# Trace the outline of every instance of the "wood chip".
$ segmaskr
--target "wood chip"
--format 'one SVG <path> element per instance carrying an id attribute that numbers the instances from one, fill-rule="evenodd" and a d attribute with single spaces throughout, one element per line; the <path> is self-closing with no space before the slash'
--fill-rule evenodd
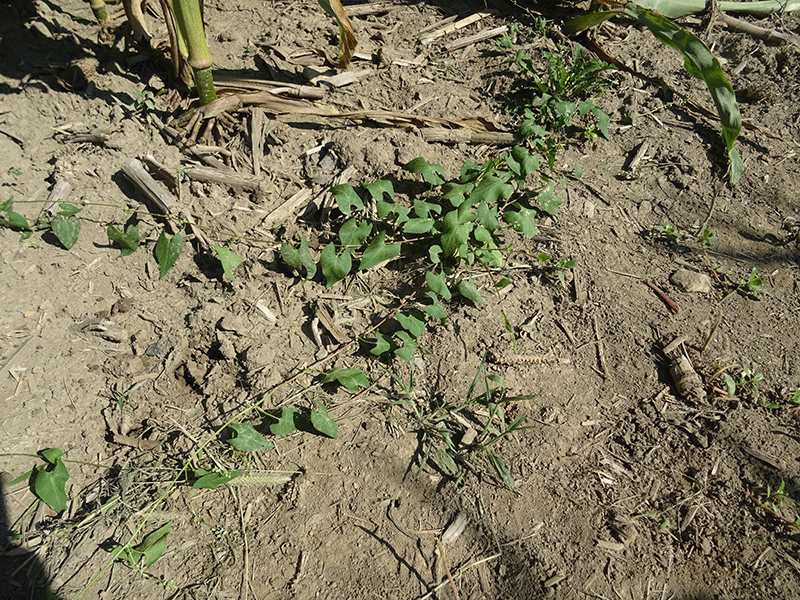
<path id="1" fill-rule="evenodd" d="M 460 20 L 456 21 L 438 29 L 427 36 L 423 37 L 421 41 L 423 45 L 427 45 L 439 38 L 454 32 L 462 28 L 475 23 L 497 11 L 487 11 L 472 14 Z"/>
<path id="2" fill-rule="evenodd" d="M 299 212 L 300 208 L 308 204 L 313 194 L 311 189 L 305 188 L 297 192 L 275 209 L 269 213 L 261 223 L 261 227 L 268 230 L 293 217 Z"/>
<path id="3" fill-rule="evenodd" d="M 508 25 L 503 25 L 503 26 L 491 29 L 484 30 L 474 35 L 463 38 L 445 45 L 445 50 L 452 51 L 458 49 L 489 39 L 505 34 L 508 30 Z"/>
<path id="4" fill-rule="evenodd" d="M 141 162 L 137 159 L 130 159 L 123 164 L 122 171 L 135 187 L 144 197 L 145 203 L 150 211 L 155 214 L 170 215 L 177 207 L 177 203 L 165 188 L 148 173 Z"/>
<path id="5" fill-rule="evenodd" d="M 455 519 L 447 528 L 442 535 L 441 540 L 444 545 L 452 545 L 464 531 L 469 522 L 468 516 L 462 512 L 459 512 Z"/>

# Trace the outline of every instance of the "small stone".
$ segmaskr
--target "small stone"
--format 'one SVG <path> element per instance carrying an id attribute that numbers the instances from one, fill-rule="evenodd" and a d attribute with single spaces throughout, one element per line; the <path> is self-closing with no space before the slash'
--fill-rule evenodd
<path id="1" fill-rule="evenodd" d="M 702 293 L 709 293 L 712 291 L 711 280 L 707 275 L 684 269 L 677 269 L 669 278 L 671 283 L 683 291 L 687 292 Z"/>
<path id="2" fill-rule="evenodd" d="M 218 327 L 220 330 L 234 333 L 238 335 L 245 335 L 247 330 L 246 326 L 238 316 L 228 314 L 224 316 L 219 323 Z"/>

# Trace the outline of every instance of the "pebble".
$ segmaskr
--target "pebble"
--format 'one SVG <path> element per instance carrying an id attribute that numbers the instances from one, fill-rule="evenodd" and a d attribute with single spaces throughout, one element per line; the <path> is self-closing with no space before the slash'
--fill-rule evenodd
<path id="1" fill-rule="evenodd" d="M 709 293 L 712 291 L 711 280 L 707 275 L 684 269 L 677 269 L 669 278 L 670 282 L 683 291 L 687 292 L 702 293 Z"/>

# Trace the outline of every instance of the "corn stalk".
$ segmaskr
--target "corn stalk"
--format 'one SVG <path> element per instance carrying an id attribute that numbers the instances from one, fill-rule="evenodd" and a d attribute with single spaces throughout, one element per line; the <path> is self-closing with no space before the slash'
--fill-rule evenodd
<path id="1" fill-rule="evenodd" d="M 186 80 L 186 63 L 190 67 L 201 105 L 205 106 L 215 101 L 217 97 L 213 77 L 213 59 L 206 41 L 204 26 L 202 0 L 160 0 L 169 35 L 174 73 L 176 78 Z M 346 69 L 354 53 L 357 42 L 353 28 L 339 0 L 318 0 L 321 7 L 336 20 L 339 27 L 340 36 L 338 66 Z M 133 31 L 134 39 L 138 42 L 144 41 L 147 46 L 151 46 L 151 37 L 145 24 L 142 9 L 142 0 L 122 0 L 128 21 Z M 99 23 L 103 24 L 106 18 L 104 0 L 89 0 Z"/>

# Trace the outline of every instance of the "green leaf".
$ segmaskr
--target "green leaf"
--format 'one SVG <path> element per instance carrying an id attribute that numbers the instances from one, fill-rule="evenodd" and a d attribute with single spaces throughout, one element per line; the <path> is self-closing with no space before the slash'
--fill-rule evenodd
<path id="1" fill-rule="evenodd" d="M 459 213 L 458 209 L 446 213 L 442 222 L 443 233 L 440 239 L 444 253 L 448 256 L 455 256 L 458 251 L 460 246 L 468 240 L 471 228 L 471 224 L 464 223 L 460 224 Z"/>
<path id="2" fill-rule="evenodd" d="M 437 295 L 433 292 L 427 292 L 426 295 L 432 300 L 432 304 L 423 306 L 423 311 L 431 317 L 443 321 L 447 319 L 447 314 L 443 306 L 440 302 Z"/>
<path id="3" fill-rule="evenodd" d="M 735 150 L 734 143 L 740 131 L 741 125 L 741 116 L 733 89 L 722 71 L 720 63 L 700 38 L 673 23 L 661 15 L 644 9 L 632 2 L 627 2 L 623 12 L 648 28 L 658 40 L 670 47 L 684 54 L 684 66 L 689 74 L 705 82 L 715 104 L 722 126 L 722 135 L 729 157 L 729 177 L 732 184 L 740 178 L 744 168 L 741 158 Z"/>
<path id="4" fill-rule="evenodd" d="M 472 279 L 467 280 L 461 279 L 457 279 L 457 288 L 461 296 L 477 304 L 484 304 L 484 302 L 477 289 L 477 288 Z"/>
<path id="5" fill-rule="evenodd" d="M 469 199 L 474 202 L 480 202 L 495 203 L 501 200 L 505 200 L 509 198 L 514 190 L 513 186 L 506 181 L 508 180 L 493 174 L 488 174 L 483 177 L 478 185 L 472 192 Z"/>
<path id="6" fill-rule="evenodd" d="M 62 460 L 57 458 L 53 460 L 47 459 L 50 464 L 36 467 L 36 475 L 34 481 L 34 491 L 37 497 L 43 501 L 55 511 L 60 512 L 66 509 L 66 497 L 65 486 L 66 482 L 69 478 L 69 474 Z"/>
<path id="7" fill-rule="evenodd" d="M 312 411 L 310 414 L 310 418 L 311 424 L 318 432 L 331 438 L 336 440 L 338 433 L 338 426 L 328 415 L 326 407 L 321 402 L 317 402 L 317 411 Z"/>
<path id="8" fill-rule="evenodd" d="M 441 165 L 428 163 L 424 158 L 418 157 L 404 165 L 404 169 L 410 172 L 421 174 L 426 182 L 433 186 L 440 185 L 443 183 L 444 172 Z"/>
<path id="9" fill-rule="evenodd" d="M 352 267 L 352 249 L 345 248 L 340 254 L 336 254 L 334 243 L 329 243 L 322 251 L 320 257 L 320 264 L 323 274 L 326 279 L 326 287 L 329 288 L 348 275 Z"/>
<path id="10" fill-rule="evenodd" d="M 481 244 L 485 248 L 493 249 L 497 248 L 493 237 L 489 231 L 481 225 L 474 228 L 473 233 L 475 240 Z"/>
<path id="11" fill-rule="evenodd" d="M 463 164 L 460 173 L 460 181 L 464 183 L 475 182 L 484 173 L 484 169 L 482 165 L 477 165 L 468 159 Z"/>
<path id="12" fill-rule="evenodd" d="M 181 253 L 183 245 L 183 238 L 179 232 L 175 234 L 172 238 L 168 238 L 165 232 L 162 231 L 156 244 L 154 252 L 156 260 L 159 265 L 160 271 L 160 275 L 159 279 L 163 278 L 175 264 Z"/>
<path id="13" fill-rule="evenodd" d="M 243 471 L 229 471 L 225 473 L 209 473 L 199 478 L 192 486 L 193 489 L 215 489 L 220 486 L 228 483 L 243 474 Z"/>
<path id="14" fill-rule="evenodd" d="M 433 244 L 429 249 L 429 260 L 434 264 L 438 264 L 442 262 L 440 256 L 443 251 L 440 245 Z"/>
<path id="15" fill-rule="evenodd" d="M 529 139 L 531 138 L 544 140 L 548 138 L 549 132 L 534 121 L 530 119 L 523 121 L 520 127 L 520 135 L 525 139 Z"/>
<path id="16" fill-rule="evenodd" d="M 499 250 L 476 249 L 475 254 L 476 256 L 481 263 L 493 267 L 502 267 L 503 256 Z"/>
<path id="17" fill-rule="evenodd" d="M 549 185 L 537 194 L 537 201 L 540 209 L 550 215 L 556 217 L 559 206 L 564 202 L 554 194 L 554 190 L 552 185 Z"/>
<path id="18" fill-rule="evenodd" d="M 277 436 L 284 436 L 293 433 L 296 429 L 295 416 L 298 412 L 296 408 L 290 406 L 285 408 L 284 406 L 280 419 L 269 427 L 271 434 Z"/>
<path id="19" fill-rule="evenodd" d="M 384 244 L 385 236 L 385 232 L 381 232 L 372 239 L 363 253 L 362 259 L 358 268 L 360 270 L 367 270 L 385 261 L 390 260 L 398 256 L 401 251 L 401 243 L 396 243 L 388 245 Z"/>
<path id="20" fill-rule="evenodd" d="M 347 184 L 341 184 L 332 187 L 330 191 L 334 198 L 341 212 L 346 216 L 351 214 L 353 207 L 361 211 L 364 207 L 363 202 L 351 185 Z"/>
<path id="21" fill-rule="evenodd" d="M 55 465 L 59 458 L 64 455 L 63 451 L 57 448 L 52 448 L 39 451 L 38 454 L 41 457 L 47 462 L 53 465 Z"/>
<path id="22" fill-rule="evenodd" d="M 32 231 L 32 229 L 25 218 L 21 215 L 11 210 L 5 210 L 5 217 L 0 217 L 0 226 L 2 226 L 17 230 L 28 231 Z"/>
<path id="23" fill-rule="evenodd" d="M 609 11 L 595 12 L 585 14 L 569 20 L 564 25 L 564 34 L 569 35 L 595 27 L 603 22 L 612 18 L 622 12 L 618 10 L 607 10 Z"/>
<path id="24" fill-rule="evenodd" d="M 274 448 L 273 444 L 270 442 L 250 424 L 246 423 L 240 424 L 233 424 L 228 427 L 234 432 L 234 436 L 228 439 L 227 443 L 237 450 L 244 452 L 249 452 Z"/>
<path id="25" fill-rule="evenodd" d="M 67 218 L 75 215 L 82 210 L 82 209 L 72 204 L 64 202 L 59 202 L 59 206 L 61 209 L 57 214 Z"/>
<path id="26" fill-rule="evenodd" d="M 512 172 L 520 182 L 524 182 L 528 176 L 535 172 L 539 169 L 539 160 L 537 156 L 531 155 L 528 149 L 522 146 L 515 146 L 506 158 L 506 163 Z"/>
<path id="27" fill-rule="evenodd" d="M 510 490 L 515 491 L 516 487 L 512 477 L 500 458 L 489 449 L 485 449 L 489 461 L 495 471 L 504 483 Z"/>
<path id="28" fill-rule="evenodd" d="M 360 226 L 355 219 L 349 219 L 341 226 L 338 235 L 343 245 L 348 246 L 353 246 L 358 247 L 363 243 L 372 231 L 372 224 L 368 222 L 363 222 Z"/>
<path id="29" fill-rule="evenodd" d="M 134 567 L 142 555 L 142 553 L 132 549 L 132 548 L 125 546 L 121 546 L 111 549 L 110 551 L 113 555 L 115 559 L 125 560 L 129 566 Z"/>
<path id="30" fill-rule="evenodd" d="M 490 208 L 484 203 L 480 203 L 477 208 L 477 214 L 479 223 L 487 230 L 490 232 L 494 232 L 499 224 L 497 215 L 498 211 L 497 206 Z"/>
<path id="31" fill-rule="evenodd" d="M 415 213 L 417 217 L 422 218 L 428 218 L 431 212 L 437 214 L 441 214 L 441 207 L 437 204 L 425 202 L 416 198 L 413 202 L 413 208 Z"/>
<path id="32" fill-rule="evenodd" d="M 51 229 L 65 249 L 70 250 L 77 241 L 81 228 L 80 220 L 74 215 L 67 217 L 58 214 L 51 220 Z"/>
<path id="33" fill-rule="evenodd" d="M 425 330 L 425 322 L 411 314 L 398 313 L 396 318 L 402 327 L 414 338 L 418 338 Z"/>
<path id="34" fill-rule="evenodd" d="M 1 487 L 11 487 L 31 478 L 36 471 L 36 467 L 27 472 L 21 475 Z"/>
<path id="35" fill-rule="evenodd" d="M 140 237 L 137 229 L 134 225 L 130 224 L 126 227 L 124 232 L 118 230 L 113 226 L 107 227 L 107 236 L 109 240 L 117 244 L 121 249 L 119 257 L 128 256 L 137 250 L 140 242 Z"/>
<path id="36" fill-rule="evenodd" d="M 393 199 L 395 194 L 392 183 L 389 181 L 380 179 L 370 184 L 364 184 L 364 187 L 376 203 L 383 200 L 384 194 Z"/>
<path id="37" fill-rule="evenodd" d="M 171 529 L 172 521 L 171 521 L 148 535 L 140 545 L 134 548 L 145 557 L 145 568 L 149 567 L 162 556 L 166 546 L 166 538 Z"/>
<path id="38" fill-rule="evenodd" d="M 413 234 L 425 234 L 430 232 L 434 228 L 435 220 L 431 218 L 415 218 L 407 221 L 403 229 L 404 233 Z"/>
<path id="39" fill-rule="evenodd" d="M 439 448 L 436 449 L 438 459 L 440 466 L 445 473 L 450 476 L 455 476 L 459 473 L 458 467 L 454 460 L 446 450 Z"/>
<path id="40" fill-rule="evenodd" d="M 401 206 L 386 202 L 380 201 L 376 201 L 376 214 L 381 219 L 385 219 L 390 215 L 395 214 L 397 216 L 394 221 L 398 226 L 404 223 L 408 220 L 408 215 L 411 210 L 407 207 Z"/>
<path id="41" fill-rule="evenodd" d="M 425 276 L 426 282 L 431 291 L 445 299 L 446 301 L 450 301 L 452 297 L 451 293 L 447 286 L 445 276 L 443 273 L 435 274 L 431 271 L 427 271 Z"/>
<path id="42" fill-rule="evenodd" d="M 306 272 L 306 280 L 312 279 L 316 273 L 317 267 L 310 254 L 309 248 L 304 235 L 301 239 L 299 250 L 284 242 L 281 245 L 281 256 L 285 263 L 299 272 Z"/>
<path id="43" fill-rule="evenodd" d="M 608 130 L 608 125 L 610 118 L 610 116 L 594 105 L 591 110 L 592 114 L 597 118 L 598 124 L 598 128 L 606 140 L 611 140 L 610 134 Z"/>
<path id="44" fill-rule="evenodd" d="M 233 271 L 242 263 L 242 259 L 226 248 L 218 246 L 213 246 L 218 255 L 222 264 L 225 275 L 232 281 L 233 279 Z"/>
<path id="45" fill-rule="evenodd" d="M 419 347 L 414 338 L 406 331 L 401 330 L 395 333 L 396 338 L 403 342 L 403 345 L 398 347 L 394 350 L 395 354 L 402 359 L 408 361 L 412 360 L 416 349 Z"/>
<path id="46" fill-rule="evenodd" d="M 390 350 L 392 345 L 389 337 L 379 332 L 376 335 L 376 339 L 374 347 L 370 349 L 370 353 L 375 356 L 380 356 Z"/>
<path id="47" fill-rule="evenodd" d="M 503 220 L 507 223 L 514 229 L 524 234 L 526 237 L 531 238 L 539 232 L 535 222 L 535 211 L 521 206 L 516 202 L 514 205 L 518 210 L 506 210 L 503 214 Z"/>
<path id="48" fill-rule="evenodd" d="M 337 382 L 352 391 L 358 391 L 360 387 L 369 387 L 369 383 L 363 371 L 358 369 L 344 368 L 339 367 L 332 370 L 324 374 L 322 381 L 323 384 L 333 382 Z"/>
<path id="49" fill-rule="evenodd" d="M 450 202 L 452 206 L 456 208 L 462 204 L 475 188 L 475 184 L 471 182 L 465 183 L 448 183 L 442 187 L 442 197 Z"/>

